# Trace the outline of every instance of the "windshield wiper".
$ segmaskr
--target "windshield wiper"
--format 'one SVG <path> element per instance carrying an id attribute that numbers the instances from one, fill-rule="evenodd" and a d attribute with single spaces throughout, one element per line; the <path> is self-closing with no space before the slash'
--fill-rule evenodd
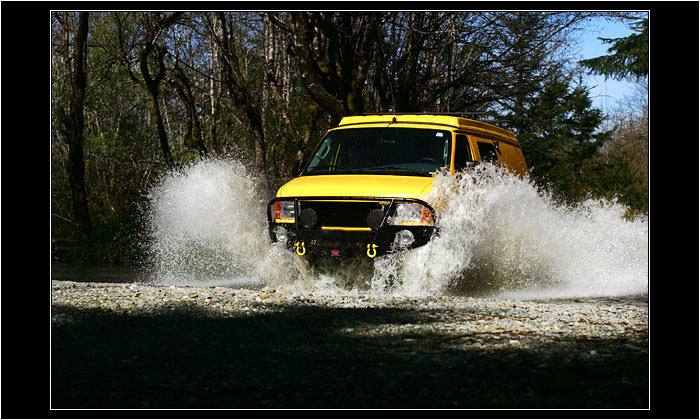
<path id="1" fill-rule="evenodd" d="M 312 172 L 320 168 L 331 169 L 335 168 L 346 171 L 351 173 L 355 173 L 355 171 L 345 167 L 337 165 L 319 165 L 308 169 Z"/>
<path id="2" fill-rule="evenodd" d="M 399 166 L 380 166 L 376 167 L 365 168 L 363 169 L 370 170 L 374 170 L 391 169 L 402 170 L 410 172 L 416 174 L 420 176 L 431 176 L 430 174 L 410 168 Z"/>

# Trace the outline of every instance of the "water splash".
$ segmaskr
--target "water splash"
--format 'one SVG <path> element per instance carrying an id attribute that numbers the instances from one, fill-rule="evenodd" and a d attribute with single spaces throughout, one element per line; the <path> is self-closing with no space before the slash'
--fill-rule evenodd
<path id="1" fill-rule="evenodd" d="M 265 202 L 260 181 L 251 175 L 241 163 L 230 160 L 203 160 L 195 165 L 170 173 L 148 195 L 150 206 L 148 217 L 152 241 L 149 245 L 152 272 L 151 279 L 154 283 L 177 284 L 240 284 L 255 283 L 271 278 L 270 267 L 299 266 L 297 261 L 277 246 L 271 246 L 266 225 Z"/>
<path id="2" fill-rule="evenodd" d="M 485 164 L 480 170 L 453 176 L 439 174 L 426 200 L 439 209 L 440 217 L 437 223 L 440 233 L 425 247 L 376 258 L 309 263 L 270 241 L 266 224 L 266 205 L 269 198 L 256 178 L 236 160 L 205 160 L 166 177 L 149 194 L 149 218 L 152 281 L 163 284 L 238 285 L 252 284 L 327 293 L 369 292 L 379 294 L 426 296 L 446 294 L 491 295 L 519 298 L 614 296 L 646 293 L 648 278 L 648 220 L 642 217 L 629 222 L 623 218 L 626 208 L 616 202 L 590 200 L 573 207 L 562 206 L 527 181 Z"/>
<path id="3" fill-rule="evenodd" d="M 589 200 L 574 206 L 558 205 L 549 193 L 538 190 L 528 179 L 521 179 L 495 167 L 485 165 L 478 170 L 460 174 L 456 177 L 442 174 L 437 177 L 427 200 L 440 209 L 440 218 L 437 224 L 441 234 L 425 247 L 414 250 L 400 258 L 381 260 L 373 282 L 374 289 L 387 289 L 387 279 L 403 278 L 402 292 L 419 295 L 444 293 L 493 294 L 510 297 L 533 298 L 634 295 L 646 293 L 648 280 L 648 222 L 644 216 L 628 222 L 623 217 L 627 208 L 615 201 Z"/>

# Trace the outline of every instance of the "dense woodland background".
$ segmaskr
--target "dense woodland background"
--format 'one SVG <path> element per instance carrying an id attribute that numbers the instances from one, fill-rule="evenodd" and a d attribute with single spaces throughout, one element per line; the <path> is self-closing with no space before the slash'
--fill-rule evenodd
<path id="1" fill-rule="evenodd" d="M 522 144 L 532 179 L 568 204 L 590 197 L 615 198 L 629 207 L 628 216 L 648 213 L 648 17 L 646 13 L 534 12 L 55 12 L 51 13 L 51 223 L 54 258 L 95 263 L 131 263 L 138 260 L 141 251 L 135 240 L 141 231 L 139 212 L 146 192 L 166 173 L 205 158 L 236 158 L 262 178 L 272 197 L 275 188 L 289 179 L 293 160 L 309 155 L 324 133 L 344 116 L 372 112 L 486 112 L 484 119 L 505 120 Z M 571 60 L 574 38 L 591 18 L 602 17 L 624 21 L 635 32 L 627 38 L 605 40 L 610 46 L 609 55 L 579 63 Z M 594 106 L 582 79 L 586 71 L 638 82 L 639 92 L 607 114 Z"/>

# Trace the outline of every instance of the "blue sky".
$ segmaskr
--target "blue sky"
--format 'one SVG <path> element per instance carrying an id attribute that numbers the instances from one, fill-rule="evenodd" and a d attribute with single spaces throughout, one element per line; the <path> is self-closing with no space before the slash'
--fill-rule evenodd
<path id="1" fill-rule="evenodd" d="M 580 35 L 579 54 L 578 59 L 586 59 L 608 54 L 607 49 L 611 46 L 597 39 L 598 37 L 607 38 L 616 38 L 625 37 L 634 32 L 628 28 L 625 24 L 618 22 L 610 22 L 603 19 L 597 19 L 589 23 L 589 29 L 584 32 Z M 603 76 L 597 76 L 591 75 L 585 77 L 585 84 L 591 88 L 590 93 L 594 106 L 601 108 L 605 111 L 615 107 L 618 101 L 631 94 L 634 90 L 636 83 L 631 81 L 617 81 L 610 78 L 606 81 Z"/>

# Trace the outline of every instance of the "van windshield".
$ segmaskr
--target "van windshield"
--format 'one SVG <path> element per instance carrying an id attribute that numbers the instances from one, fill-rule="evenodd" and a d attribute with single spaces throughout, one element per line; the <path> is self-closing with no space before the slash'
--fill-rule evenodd
<path id="1" fill-rule="evenodd" d="M 398 175 L 431 176 L 435 174 L 443 167 L 449 166 L 451 132 L 446 130 L 384 127 L 380 128 L 358 128 L 337 130 L 329 132 L 313 155 L 303 175 L 348 173 L 359 174 L 391 174 Z"/>

